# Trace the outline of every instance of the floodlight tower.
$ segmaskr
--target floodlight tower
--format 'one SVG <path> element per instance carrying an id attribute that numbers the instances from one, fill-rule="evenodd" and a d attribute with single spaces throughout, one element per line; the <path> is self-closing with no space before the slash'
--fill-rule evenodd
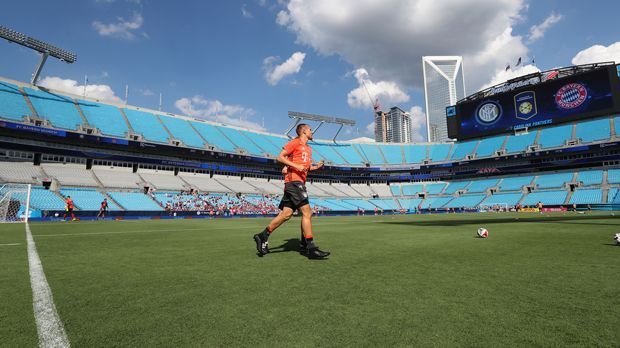
<path id="1" fill-rule="evenodd" d="M 344 126 L 355 126 L 356 122 L 352 120 L 330 116 L 326 116 L 293 111 L 289 111 L 288 114 L 289 118 L 293 119 L 294 123 L 286 130 L 285 135 L 290 138 L 292 137 L 288 134 L 303 120 L 307 120 L 312 121 L 319 122 L 319 125 L 315 128 L 313 133 L 316 133 L 321 126 L 326 123 L 332 124 L 336 124 L 340 126 L 338 130 L 334 136 L 332 140 L 335 144 L 337 137 Z"/>
<path id="2" fill-rule="evenodd" d="M 0 26 L 0 37 L 5 39 L 10 42 L 13 42 L 41 53 L 41 58 L 32 75 L 31 84 L 35 85 L 46 61 L 49 56 L 53 57 L 70 64 L 75 62 L 77 58 L 77 55 L 42 41 L 5 27 Z"/>

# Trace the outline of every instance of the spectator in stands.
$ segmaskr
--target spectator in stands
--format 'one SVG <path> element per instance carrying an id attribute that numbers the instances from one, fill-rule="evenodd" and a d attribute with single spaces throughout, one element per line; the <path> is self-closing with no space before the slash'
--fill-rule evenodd
<path id="1" fill-rule="evenodd" d="M 543 210 L 543 203 L 540 201 L 539 201 L 536 206 L 539 210 L 540 214 L 542 214 Z"/>
<path id="2" fill-rule="evenodd" d="M 97 219 L 101 218 L 105 218 L 108 208 L 108 205 L 107 198 L 104 198 L 104 199 L 101 203 L 100 209 L 98 215 L 97 214 Z"/>

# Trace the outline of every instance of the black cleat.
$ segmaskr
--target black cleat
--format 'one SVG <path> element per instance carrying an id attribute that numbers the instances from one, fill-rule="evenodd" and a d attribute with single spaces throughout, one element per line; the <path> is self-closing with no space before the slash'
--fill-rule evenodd
<path id="1" fill-rule="evenodd" d="M 306 256 L 310 259 L 322 259 L 327 258 L 330 254 L 330 252 L 322 251 L 317 247 L 313 247 L 315 248 L 311 248 L 306 251 Z"/>
<path id="2" fill-rule="evenodd" d="M 303 255 L 306 254 L 307 250 L 307 244 L 305 240 L 304 238 L 304 240 L 300 240 L 299 249 L 299 253 Z"/>
<path id="3" fill-rule="evenodd" d="M 256 246 L 258 254 L 262 256 L 268 254 L 269 252 L 268 246 L 268 242 L 267 240 L 262 238 L 260 234 L 255 234 L 253 237 L 254 241 L 256 242 Z"/>

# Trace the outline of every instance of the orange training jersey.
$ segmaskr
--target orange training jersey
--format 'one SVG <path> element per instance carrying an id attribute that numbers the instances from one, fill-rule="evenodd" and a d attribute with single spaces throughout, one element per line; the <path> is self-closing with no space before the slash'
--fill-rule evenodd
<path id="1" fill-rule="evenodd" d="M 74 208 L 72 199 L 66 199 L 66 202 L 67 208 L 72 209 Z"/>
<path id="2" fill-rule="evenodd" d="M 283 148 L 284 149 L 289 160 L 297 164 L 301 164 L 309 170 L 312 162 L 312 149 L 307 144 L 303 144 L 299 138 L 295 138 L 287 143 Z M 285 183 L 296 181 L 306 182 L 307 172 L 301 172 L 289 166 L 287 173 L 285 176 Z"/>

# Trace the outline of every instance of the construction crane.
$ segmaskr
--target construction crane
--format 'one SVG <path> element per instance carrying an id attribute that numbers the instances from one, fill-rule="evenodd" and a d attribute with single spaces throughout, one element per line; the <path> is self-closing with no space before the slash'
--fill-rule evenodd
<path id="1" fill-rule="evenodd" d="M 380 103 L 378 98 L 373 98 L 365 82 L 365 79 L 362 78 L 361 81 L 364 88 L 368 96 L 370 102 L 373 108 L 373 121 L 377 122 L 376 121 L 376 115 L 380 113 L 381 119 L 381 124 L 384 125 L 385 123 L 385 113 L 381 112 L 380 109 Z M 385 127 L 381 126 L 382 132 L 382 141 L 385 141 L 387 136 Z M 375 123 L 375 130 L 377 126 Z M 375 136 L 376 138 L 376 133 Z"/>

